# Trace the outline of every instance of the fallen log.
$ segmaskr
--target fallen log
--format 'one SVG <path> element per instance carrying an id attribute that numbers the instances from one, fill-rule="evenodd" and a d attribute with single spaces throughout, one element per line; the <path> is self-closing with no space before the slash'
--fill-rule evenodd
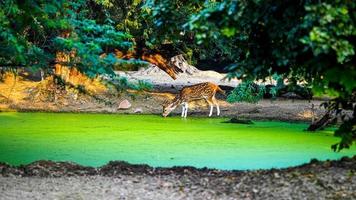
<path id="1" fill-rule="evenodd" d="M 245 124 L 253 124 L 253 122 L 251 120 L 247 119 L 239 119 L 235 117 L 231 118 L 230 120 L 223 122 L 226 123 L 230 123 Z"/>
<path id="2" fill-rule="evenodd" d="M 335 117 L 336 116 L 333 116 L 329 111 L 327 112 L 326 112 L 324 116 L 315 122 L 311 123 L 309 127 L 308 126 L 307 131 L 314 131 L 322 129 L 328 125 L 332 122 L 334 121 Z"/>

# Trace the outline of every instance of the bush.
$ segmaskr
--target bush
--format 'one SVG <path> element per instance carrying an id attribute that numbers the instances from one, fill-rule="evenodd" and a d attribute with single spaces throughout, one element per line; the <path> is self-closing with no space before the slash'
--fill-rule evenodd
<path id="1" fill-rule="evenodd" d="M 266 89 L 264 85 L 258 85 L 251 81 L 246 81 L 241 83 L 228 95 L 227 100 L 227 101 L 231 103 L 236 102 L 243 102 L 256 103 L 263 98 L 264 95 L 266 91 Z"/>

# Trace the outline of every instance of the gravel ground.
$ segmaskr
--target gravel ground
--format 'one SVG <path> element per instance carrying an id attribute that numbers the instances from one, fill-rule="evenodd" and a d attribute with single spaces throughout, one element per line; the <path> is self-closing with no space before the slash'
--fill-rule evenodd
<path id="1" fill-rule="evenodd" d="M 112 162 L 100 168 L 83 167 L 72 163 L 58 163 L 47 161 L 39 161 L 26 166 L 12 167 L 5 164 L 0 164 L 0 200 L 10 199 L 140 199 L 261 199 L 265 200 L 276 199 L 356 199 L 356 155 L 352 158 L 344 158 L 339 161 L 328 161 L 322 162 L 316 161 L 297 167 L 281 169 L 246 171 L 224 171 L 208 169 L 200 169 L 184 167 L 168 168 L 154 168 L 144 165 L 130 165 L 124 162 Z"/>

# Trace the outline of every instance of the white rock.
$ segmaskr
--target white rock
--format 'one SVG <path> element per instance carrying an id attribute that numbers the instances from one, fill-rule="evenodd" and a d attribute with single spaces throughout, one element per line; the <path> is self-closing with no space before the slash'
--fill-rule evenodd
<path id="1" fill-rule="evenodd" d="M 276 178 L 280 178 L 280 176 L 276 171 L 274 174 L 275 179 Z"/>
<path id="2" fill-rule="evenodd" d="M 127 100 L 126 99 L 122 101 L 121 101 L 119 105 L 118 109 L 129 109 L 131 107 L 131 103 Z"/>
<path id="3" fill-rule="evenodd" d="M 142 113 L 143 112 L 142 108 L 136 108 L 134 111 L 134 113 Z"/>

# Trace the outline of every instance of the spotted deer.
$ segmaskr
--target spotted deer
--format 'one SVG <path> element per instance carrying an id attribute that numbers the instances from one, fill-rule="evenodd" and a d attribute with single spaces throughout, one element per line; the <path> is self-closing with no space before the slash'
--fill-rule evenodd
<path id="1" fill-rule="evenodd" d="M 210 106 L 210 110 L 209 117 L 212 116 L 214 104 L 216 106 L 217 110 L 217 116 L 221 115 L 220 114 L 220 109 L 217 101 L 215 97 L 216 92 L 221 92 L 219 93 L 225 94 L 225 93 L 218 85 L 208 82 L 204 82 L 206 83 L 202 83 L 194 85 L 183 87 L 181 91 L 176 96 L 172 101 L 163 105 L 163 111 L 162 116 L 165 117 L 171 112 L 179 105 L 182 105 L 182 112 L 181 117 L 187 118 L 188 104 L 188 102 L 196 100 L 205 99 L 209 105 Z"/>

